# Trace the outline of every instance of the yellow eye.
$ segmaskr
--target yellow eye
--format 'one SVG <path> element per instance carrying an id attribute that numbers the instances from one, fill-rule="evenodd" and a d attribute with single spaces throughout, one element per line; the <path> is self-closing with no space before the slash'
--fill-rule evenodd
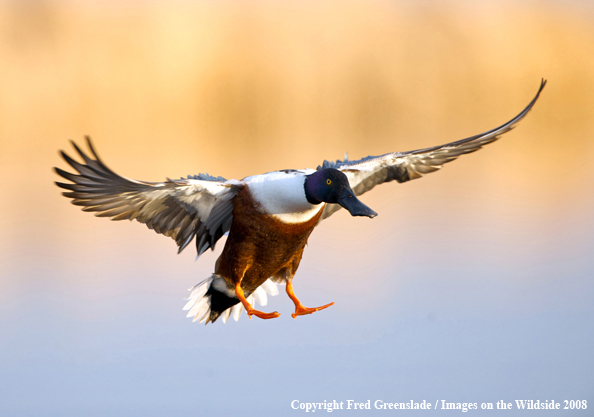
<path id="1" fill-rule="evenodd" d="M 326 182 L 327 185 L 331 185 L 332 183 L 333 182 L 329 179 L 327 179 Z"/>

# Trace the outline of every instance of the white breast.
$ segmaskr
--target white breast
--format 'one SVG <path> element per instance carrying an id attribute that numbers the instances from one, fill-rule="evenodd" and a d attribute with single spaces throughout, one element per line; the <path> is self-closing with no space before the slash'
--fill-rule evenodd
<path id="1" fill-rule="evenodd" d="M 281 221 L 285 223 L 298 223 L 308 221 L 321 211 L 326 204 L 311 205 L 306 199 L 304 187 L 305 176 L 314 172 L 314 170 L 301 170 L 303 171 L 274 172 L 248 177 L 244 179 L 253 197 L 261 206 L 266 214 L 269 214 Z"/>

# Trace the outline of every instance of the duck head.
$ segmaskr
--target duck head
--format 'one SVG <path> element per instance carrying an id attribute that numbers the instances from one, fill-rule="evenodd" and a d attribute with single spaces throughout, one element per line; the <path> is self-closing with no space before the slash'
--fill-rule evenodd
<path id="1" fill-rule="evenodd" d="M 349 184 L 347 176 L 342 172 L 333 168 L 325 168 L 317 171 L 307 176 L 304 184 L 305 194 L 309 203 L 314 204 L 319 204 L 323 202 L 337 204 L 349 211 L 352 216 L 366 216 L 372 218 L 378 214 L 359 200 L 358 200 Z"/>

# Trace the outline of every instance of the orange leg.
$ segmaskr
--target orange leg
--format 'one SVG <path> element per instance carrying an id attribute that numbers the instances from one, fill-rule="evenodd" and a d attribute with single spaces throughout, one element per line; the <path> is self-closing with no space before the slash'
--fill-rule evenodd
<path id="1" fill-rule="evenodd" d="M 298 316 L 302 315 L 311 314 L 317 311 L 322 310 L 331 306 L 335 303 L 333 302 L 328 304 L 320 307 L 314 308 L 310 308 L 304 307 L 300 301 L 295 295 L 293 289 L 291 280 L 287 280 L 286 287 L 286 291 L 288 295 L 295 304 L 295 312 L 291 315 L 294 319 Z"/>
<path id="2" fill-rule="evenodd" d="M 250 319 L 252 314 L 262 319 L 270 319 L 279 317 L 281 315 L 277 312 L 269 313 L 265 313 L 254 309 L 245 297 L 243 290 L 242 291 L 241 287 L 239 282 L 235 287 L 235 291 L 238 298 L 243 305 Z"/>

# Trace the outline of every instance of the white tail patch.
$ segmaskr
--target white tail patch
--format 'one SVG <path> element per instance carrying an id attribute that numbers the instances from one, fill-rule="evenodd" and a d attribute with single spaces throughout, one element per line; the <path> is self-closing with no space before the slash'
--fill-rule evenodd
<path id="1" fill-rule="evenodd" d="M 213 280 L 221 280 L 222 278 L 214 274 L 210 277 L 189 289 L 190 293 L 189 300 L 183 308 L 183 310 L 188 311 L 187 317 L 193 317 L 193 321 L 205 322 L 210 316 L 210 296 L 205 296 Z M 274 296 L 279 293 L 277 285 L 269 279 L 268 279 L 249 296 L 247 300 L 254 308 L 256 302 L 263 306 L 267 305 L 267 294 Z M 238 321 L 241 314 L 244 309 L 242 304 L 238 303 L 221 313 L 220 317 L 225 324 L 231 315 L 235 321 Z"/>

